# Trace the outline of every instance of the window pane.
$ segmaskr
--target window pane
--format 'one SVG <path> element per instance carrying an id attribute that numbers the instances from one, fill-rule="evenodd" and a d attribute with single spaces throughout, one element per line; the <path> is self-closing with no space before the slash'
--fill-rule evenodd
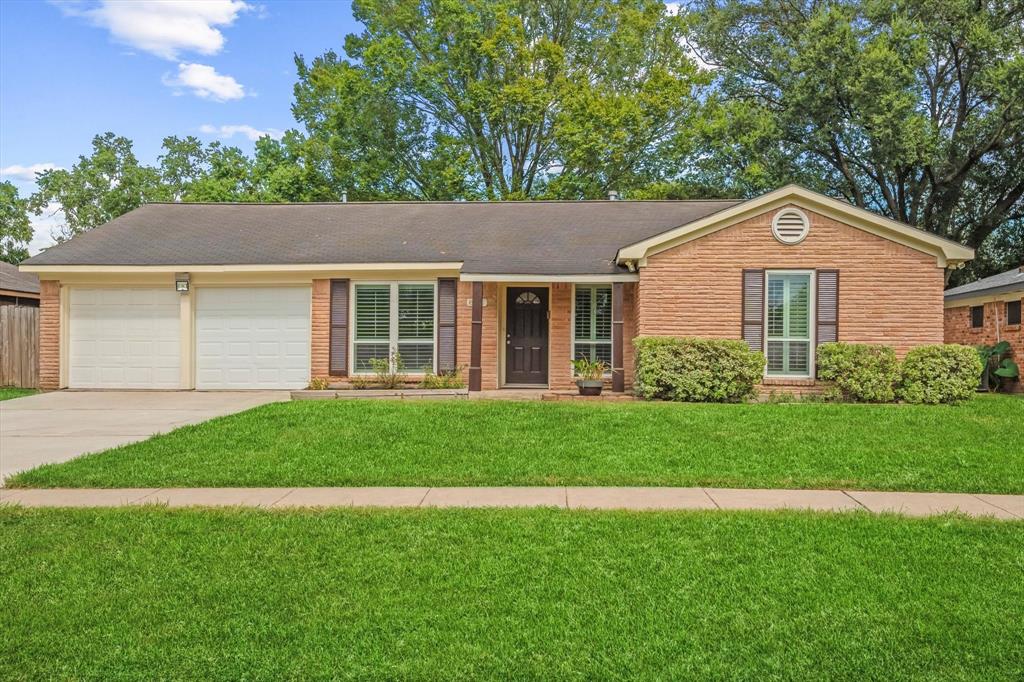
<path id="1" fill-rule="evenodd" d="M 767 370 L 769 374 L 780 374 L 784 372 L 784 342 L 778 341 L 768 341 L 766 347 Z"/>
<path id="2" fill-rule="evenodd" d="M 809 354 L 810 350 L 808 342 L 796 341 L 785 342 L 787 347 L 785 357 L 786 361 L 785 372 L 789 374 L 809 374 Z"/>
<path id="3" fill-rule="evenodd" d="M 400 284 L 398 298 L 398 339 L 433 339 L 434 333 L 434 287 L 430 284 Z"/>
<path id="4" fill-rule="evenodd" d="M 974 306 L 970 308 L 971 318 L 971 325 L 975 328 L 979 328 L 984 326 L 984 306 Z"/>
<path id="5" fill-rule="evenodd" d="M 574 349 L 574 354 L 573 359 L 585 358 L 592 361 L 598 360 L 604 362 L 610 370 L 611 364 L 611 347 L 610 343 L 576 343 Z"/>
<path id="6" fill-rule="evenodd" d="M 595 297 L 594 326 L 595 334 L 594 336 L 595 340 L 610 340 L 612 327 L 611 310 L 611 287 L 597 287 L 594 289 Z"/>
<path id="7" fill-rule="evenodd" d="M 433 343 L 398 343 L 398 351 L 401 356 L 406 371 L 417 373 L 421 371 L 433 372 Z"/>
<path id="8" fill-rule="evenodd" d="M 575 294 L 575 319 L 574 323 L 575 333 L 575 338 L 580 339 L 591 339 L 590 328 L 593 310 L 592 305 L 592 289 L 589 287 L 581 287 L 577 286 Z"/>
<path id="9" fill-rule="evenodd" d="M 809 338 L 809 316 L 810 299 L 809 295 L 810 285 L 809 277 L 801 274 L 796 276 L 788 276 L 788 285 L 787 308 L 788 315 L 786 337 Z"/>
<path id="10" fill-rule="evenodd" d="M 356 285 L 355 289 L 356 319 L 355 339 L 382 340 L 388 340 L 390 336 L 390 285 Z"/>
<path id="11" fill-rule="evenodd" d="M 1007 324 L 1012 325 L 1019 325 L 1021 322 L 1021 300 L 1015 301 L 1007 302 L 1006 307 L 1006 312 Z"/>
<path id="12" fill-rule="evenodd" d="M 389 343 L 380 344 L 366 343 L 357 343 L 354 345 L 355 365 L 355 371 L 367 372 L 372 371 L 372 367 L 370 363 L 371 359 L 389 359 Z"/>
<path id="13" fill-rule="evenodd" d="M 767 291 L 767 328 L 769 337 L 785 336 L 784 325 L 784 304 L 785 282 L 781 277 L 775 276 L 769 276 Z"/>

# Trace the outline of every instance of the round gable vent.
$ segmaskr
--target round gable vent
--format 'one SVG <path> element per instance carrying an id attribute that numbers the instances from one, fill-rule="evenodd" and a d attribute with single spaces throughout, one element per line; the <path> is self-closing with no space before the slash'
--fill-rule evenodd
<path id="1" fill-rule="evenodd" d="M 805 239 L 809 231 L 809 221 L 807 217 L 802 211 L 792 208 L 780 210 L 774 217 L 772 224 L 772 234 L 779 242 L 791 245 L 799 243 Z"/>

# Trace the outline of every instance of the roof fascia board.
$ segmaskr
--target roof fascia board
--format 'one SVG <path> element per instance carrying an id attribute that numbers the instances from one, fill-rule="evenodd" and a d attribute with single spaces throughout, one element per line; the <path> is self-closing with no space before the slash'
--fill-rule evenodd
<path id="1" fill-rule="evenodd" d="M 620 249 L 617 261 L 639 260 L 724 228 L 758 214 L 776 209 L 791 203 L 811 210 L 836 220 L 936 257 L 939 266 L 944 267 L 951 262 L 960 262 L 974 258 L 974 250 L 956 243 L 878 215 L 795 185 L 790 185 L 706 217 Z"/>
<path id="2" fill-rule="evenodd" d="M 996 301 L 1011 301 L 1021 299 L 1024 295 L 1024 287 L 1020 283 L 1001 287 L 944 297 L 944 307 L 948 308 L 961 307 Z"/>
<path id="3" fill-rule="evenodd" d="M 461 270 L 462 262 L 356 263 L 326 264 L 275 264 L 219 265 L 35 265 L 21 265 L 20 270 L 27 272 L 52 274 L 73 273 L 169 273 L 186 272 L 220 273 L 243 272 L 249 273 L 268 272 L 308 272 L 341 271 L 447 270 L 456 271 Z"/>
<path id="4" fill-rule="evenodd" d="M 544 275 L 522 274 L 493 274 L 461 273 L 460 280 L 470 282 L 520 282 L 527 283 L 546 282 L 597 283 L 630 282 L 639 281 L 639 275 L 632 273 L 597 275 Z"/>

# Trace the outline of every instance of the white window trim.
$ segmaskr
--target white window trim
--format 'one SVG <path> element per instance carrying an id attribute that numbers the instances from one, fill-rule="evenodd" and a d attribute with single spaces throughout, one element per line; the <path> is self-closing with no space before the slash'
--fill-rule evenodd
<path id="1" fill-rule="evenodd" d="M 596 283 L 574 283 L 572 289 L 572 302 L 570 326 L 570 360 L 573 361 L 577 360 L 575 353 L 576 337 L 575 333 L 576 325 L 576 298 L 577 288 L 582 287 L 592 290 L 597 287 L 605 287 L 609 288 L 611 296 L 614 297 L 614 288 L 611 283 L 603 282 Z M 595 341 L 588 339 L 580 341 L 584 343 L 606 343 L 602 341 Z M 611 365 L 603 375 L 609 378 L 612 374 Z M 612 346 L 613 342 L 610 338 L 607 343 L 610 350 L 614 353 Z"/>
<path id="2" fill-rule="evenodd" d="M 371 370 L 358 370 L 355 353 L 356 339 L 356 311 L 357 305 L 356 288 L 365 285 L 390 286 L 389 335 L 388 343 L 389 349 L 389 357 L 396 352 L 399 341 L 398 336 L 398 285 L 430 285 L 433 291 L 434 311 L 432 341 L 433 345 L 432 356 L 432 372 L 436 373 L 438 345 L 438 289 L 436 280 L 400 280 L 396 281 L 360 280 L 349 282 L 349 321 L 348 356 L 351 360 L 350 376 L 370 376 L 375 373 Z M 420 367 L 413 371 L 405 371 L 404 375 L 420 377 L 424 375 Z M 361 343 L 374 343 L 374 341 L 361 341 Z"/>
<path id="3" fill-rule="evenodd" d="M 780 270 L 765 270 L 764 280 L 763 337 L 763 346 L 766 357 L 765 367 L 763 377 L 773 379 L 814 379 L 816 370 L 816 270 L 798 269 Z M 807 341 L 809 342 L 808 374 L 769 374 L 767 363 L 767 347 L 769 339 L 768 309 L 769 305 L 768 288 L 768 283 L 770 275 L 807 275 L 809 279 L 809 332 Z M 787 340 L 803 341 L 803 339 L 776 339 L 772 341 Z"/>

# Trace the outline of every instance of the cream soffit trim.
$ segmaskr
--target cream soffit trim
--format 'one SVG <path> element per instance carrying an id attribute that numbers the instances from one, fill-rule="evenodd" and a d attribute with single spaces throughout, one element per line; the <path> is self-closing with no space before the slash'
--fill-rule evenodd
<path id="1" fill-rule="evenodd" d="M 951 241 L 795 185 L 789 185 L 777 190 L 620 249 L 617 258 L 617 262 L 638 261 L 678 245 L 704 236 L 756 215 L 793 203 L 836 220 L 936 257 L 940 267 L 973 259 L 974 250 Z"/>
<path id="2" fill-rule="evenodd" d="M 422 270 L 459 270 L 463 264 L 459 262 L 401 263 L 353 263 L 331 264 L 288 264 L 204 265 L 21 265 L 19 269 L 26 272 L 47 273 L 171 273 L 183 272 L 198 273 L 263 272 L 302 272 Z"/>
<path id="3" fill-rule="evenodd" d="M 639 275 L 630 273 L 601 275 L 537 275 L 515 274 L 485 274 L 461 273 L 460 280 L 470 282 L 499 282 L 532 283 L 560 282 L 581 283 L 595 283 L 632 282 L 639 281 Z"/>
<path id="4" fill-rule="evenodd" d="M 944 308 L 948 309 L 964 307 L 970 307 L 987 303 L 997 302 L 1010 302 L 1018 300 L 1024 300 L 1024 291 L 1014 291 L 991 293 L 986 294 L 981 293 L 976 296 L 949 300 L 944 300 Z"/>

